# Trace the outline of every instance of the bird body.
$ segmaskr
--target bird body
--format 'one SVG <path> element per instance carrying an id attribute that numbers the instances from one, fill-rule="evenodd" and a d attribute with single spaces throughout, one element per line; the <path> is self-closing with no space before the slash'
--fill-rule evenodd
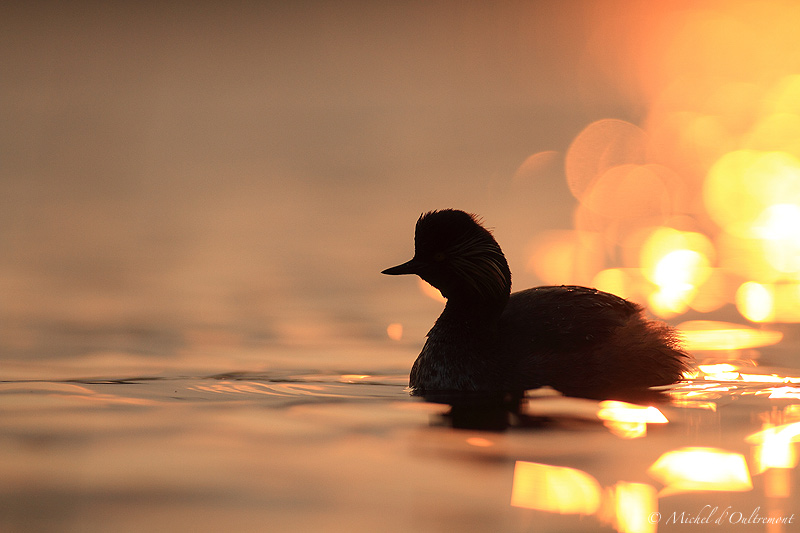
<path id="1" fill-rule="evenodd" d="M 451 393 L 515 393 L 547 385 L 567 395 L 600 399 L 611 398 L 624 399 L 655 386 L 668 385 L 679 380 L 687 366 L 688 355 L 679 348 L 674 330 L 664 323 L 647 319 L 639 305 L 609 293 L 580 286 L 544 286 L 511 293 L 511 274 L 502 251 L 492 236 L 473 215 L 449 209 L 423 214 L 417 222 L 415 237 L 415 256 L 411 261 L 383 271 L 387 274 L 416 274 L 438 288 L 447 299 L 447 304 L 431 330 L 410 374 L 411 392 L 425 397 Z"/>

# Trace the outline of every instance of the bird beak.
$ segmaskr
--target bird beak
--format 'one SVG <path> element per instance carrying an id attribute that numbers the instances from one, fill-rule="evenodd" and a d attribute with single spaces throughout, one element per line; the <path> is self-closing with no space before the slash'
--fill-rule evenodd
<path id="1" fill-rule="evenodd" d="M 420 262 L 415 259 L 412 259 L 407 262 L 384 270 L 383 269 L 382 274 L 393 275 L 417 274 L 418 270 L 420 266 Z"/>

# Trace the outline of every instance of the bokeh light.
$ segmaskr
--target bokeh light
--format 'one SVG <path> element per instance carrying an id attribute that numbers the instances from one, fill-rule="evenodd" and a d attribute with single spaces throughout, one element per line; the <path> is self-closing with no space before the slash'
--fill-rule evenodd
<path id="1" fill-rule="evenodd" d="M 566 184 L 577 201 L 574 217 L 575 234 L 552 234 L 530 254 L 528 269 L 547 283 L 580 283 L 589 280 L 593 285 L 645 303 L 659 317 L 672 318 L 690 312 L 711 313 L 731 304 L 750 322 L 800 322 L 800 102 L 800 53 L 794 52 L 794 17 L 800 15 L 798 5 L 777 1 L 763 3 L 731 2 L 703 9 L 649 14 L 648 34 L 633 32 L 638 40 L 629 58 L 645 96 L 646 114 L 639 124 L 611 118 L 592 121 L 574 138 L 564 158 Z M 600 51 L 590 52 L 623 82 L 626 68 Z M 584 251 L 577 250 L 590 234 L 594 244 Z"/>

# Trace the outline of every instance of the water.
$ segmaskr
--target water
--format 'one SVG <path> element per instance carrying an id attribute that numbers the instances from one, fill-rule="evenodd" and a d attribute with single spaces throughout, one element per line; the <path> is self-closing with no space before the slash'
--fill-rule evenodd
<path id="1" fill-rule="evenodd" d="M 407 370 L 371 362 L 352 352 L 329 352 L 316 370 L 264 365 L 261 370 L 191 375 L 191 368 L 156 369 L 157 362 L 142 356 L 113 357 L 114 372 L 102 366 L 103 356 L 86 357 L 83 363 L 56 361 L 46 370 L 31 365 L 28 378 L 4 379 L 0 386 L 0 531 L 299 531 L 315 529 L 330 531 L 570 531 L 609 530 L 611 520 L 648 510 L 661 512 L 660 532 L 680 529 L 680 517 L 702 514 L 718 519 L 743 521 L 740 515 L 783 516 L 796 512 L 797 476 L 794 468 L 755 472 L 755 446 L 744 439 L 768 421 L 777 424 L 800 421 L 796 395 L 785 399 L 767 398 L 774 390 L 793 384 L 747 381 L 731 376 L 687 383 L 672 391 L 672 403 L 660 406 L 669 424 L 647 424 L 646 436 L 630 438 L 629 429 L 604 425 L 597 417 L 597 403 L 540 393 L 526 400 L 522 413 L 505 432 L 451 428 L 445 406 L 426 403 L 407 395 Z M 647 472 L 663 453 L 686 447 L 710 447 L 740 454 L 748 464 L 753 489 L 740 492 L 729 489 L 654 496 L 669 483 Z M 527 463 L 576 469 L 596 480 L 578 491 L 565 481 L 552 482 L 556 474 L 528 479 L 537 489 L 520 501 L 542 509 L 541 495 L 550 495 L 548 501 L 579 506 L 590 495 L 586 516 L 512 506 L 512 496 L 526 482 L 515 469 Z M 608 492 L 624 483 L 649 487 L 648 496 L 618 510 Z M 738 524 L 750 531 L 792 531 L 793 525 Z M 798 375 L 763 367 L 750 369 L 751 375 L 794 377 Z M 399 366 L 405 357 L 405 347 L 394 358 Z M 591 497 L 603 503 L 595 509 Z M 369 355 L 380 356 L 377 345 Z"/>
<path id="2" fill-rule="evenodd" d="M 791 516 L 797 493 L 796 467 L 757 469 L 757 444 L 745 439 L 768 424 L 779 426 L 797 422 L 797 397 L 767 398 L 780 384 L 706 375 L 717 390 L 682 385 L 662 410 L 669 424 L 624 427 L 603 424 L 597 403 L 541 396 L 527 400 L 522 415 L 506 432 L 453 429 L 442 406 L 424 403 L 405 392 L 409 369 L 442 305 L 420 294 L 415 280 L 382 278 L 380 270 L 411 258 L 413 222 L 422 211 L 453 206 L 482 214 L 504 248 L 518 290 L 541 282 L 530 268 L 534 243 L 543 230 L 572 228 L 575 203 L 565 181 L 562 156 L 585 125 L 607 117 L 643 122 L 648 90 L 639 87 L 636 62 L 628 62 L 634 30 L 658 36 L 650 19 L 669 20 L 645 1 L 627 10 L 599 10 L 594 2 L 531 2 L 493 8 L 445 1 L 402 6 L 385 3 L 162 4 L 143 7 L 74 1 L 65 7 L 8 2 L 3 8 L 0 152 L 0 532 L 279 531 L 539 531 L 636 530 L 645 531 L 651 512 L 661 512 L 660 531 L 689 526 L 673 523 L 718 508 L 710 522 L 732 513 Z M 667 484 L 647 472 L 662 454 L 689 446 L 733 451 L 745 459 L 753 490 L 706 490 L 656 496 Z M 782 377 L 797 377 L 797 343 L 782 344 L 760 359 Z M 795 525 L 736 524 L 737 530 L 782 531 Z M 516 171 L 534 152 L 545 155 L 521 178 Z M 793 445 L 770 442 L 774 463 Z M 388 339 L 388 324 L 403 324 L 401 340 Z M 752 358 L 752 352 L 722 356 Z"/>

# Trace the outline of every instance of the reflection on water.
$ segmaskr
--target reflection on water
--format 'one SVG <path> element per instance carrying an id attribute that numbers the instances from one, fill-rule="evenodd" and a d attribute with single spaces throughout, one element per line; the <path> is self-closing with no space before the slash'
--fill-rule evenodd
<path id="1" fill-rule="evenodd" d="M 671 527 L 662 521 L 674 513 L 696 513 L 706 504 L 749 515 L 758 507 L 763 516 L 788 517 L 794 512 L 798 487 L 796 443 L 800 435 L 798 399 L 771 394 L 797 378 L 795 374 L 738 363 L 701 364 L 696 377 L 667 391 L 671 401 L 654 406 L 567 398 L 548 390 L 530 391 L 506 432 L 454 429 L 447 405 L 427 403 L 408 395 L 406 372 L 354 372 L 279 370 L 215 374 L 200 378 L 171 375 L 118 379 L 0 381 L 0 525 L 4 531 L 99 531 L 113 521 L 121 531 L 145 529 L 153 520 L 174 530 L 217 530 L 233 526 L 246 531 L 258 531 L 266 522 L 278 529 L 374 530 L 375 524 L 390 524 L 394 528 L 529 531 L 533 523 L 542 531 L 613 529 L 619 532 L 650 532 Z M 663 517 L 660 525 L 649 518 L 657 512 Z"/>
<path id="2" fill-rule="evenodd" d="M 616 401 L 602 401 L 600 405 L 600 409 L 597 416 L 612 433 L 624 438 L 640 438 L 646 436 L 647 424 L 668 424 L 667 418 L 655 406 L 639 406 Z"/>
<path id="3" fill-rule="evenodd" d="M 713 448 L 686 447 L 667 452 L 660 456 L 648 470 L 648 474 L 659 481 L 665 486 L 660 493 L 666 495 L 682 492 L 701 491 L 751 491 L 753 487 L 745 459 L 741 454 Z"/>
<path id="4" fill-rule="evenodd" d="M 594 514 L 600 506 L 601 489 L 597 481 L 590 475 L 577 469 L 521 461 L 517 461 L 515 465 L 511 496 L 511 506 L 521 507 L 562 514 L 578 514 L 587 515 Z"/>

